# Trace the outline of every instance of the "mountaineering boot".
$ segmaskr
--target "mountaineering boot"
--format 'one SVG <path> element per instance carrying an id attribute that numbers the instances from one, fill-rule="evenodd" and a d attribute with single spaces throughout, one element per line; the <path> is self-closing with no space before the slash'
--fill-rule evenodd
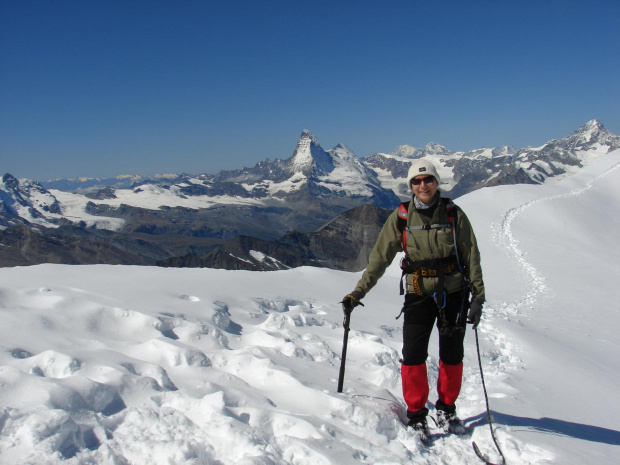
<path id="1" fill-rule="evenodd" d="M 437 418 L 437 422 L 439 427 L 444 429 L 446 432 L 459 435 L 465 434 L 466 429 L 462 421 L 457 417 L 455 413 L 449 413 L 442 411 L 438 411 Z"/>
<path id="2" fill-rule="evenodd" d="M 465 434 L 466 429 L 463 423 L 456 414 L 456 406 L 452 405 L 450 406 L 440 401 L 438 401 L 436 405 L 437 413 L 437 423 L 439 427 L 444 429 L 445 432 L 460 435 Z"/>
<path id="3" fill-rule="evenodd" d="M 415 412 L 408 411 L 407 416 L 409 419 L 407 426 L 411 428 L 414 432 L 415 437 L 417 437 L 422 443 L 427 444 L 429 440 L 429 431 L 427 421 L 428 408 L 424 408 L 420 410 Z"/>

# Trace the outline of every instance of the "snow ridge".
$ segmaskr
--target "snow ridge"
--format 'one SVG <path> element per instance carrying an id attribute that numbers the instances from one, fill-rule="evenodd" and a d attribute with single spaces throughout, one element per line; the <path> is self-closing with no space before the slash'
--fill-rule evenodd
<path id="1" fill-rule="evenodd" d="M 521 214 L 527 209 L 541 202 L 546 202 L 558 199 L 580 196 L 592 188 L 601 179 L 609 175 L 620 168 L 620 163 L 614 165 L 596 177 L 586 182 L 584 186 L 575 189 L 569 192 L 536 199 L 525 203 L 521 206 L 510 209 L 504 216 L 501 223 L 501 228 L 495 242 L 504 248 L 511 258 L 521 266 L 531 284 L 529 292 L 519 301 L 507 306 L 507 314 L 518 315 L 523 308 L 533 308 L 538 295 L 545 293 L 547 290 L 545 279 L 537 269 L 526 260 L 526 253 L 519 248 L 519 242 L 514 236 L 512 229 L 512 224 L 516 217 Z"/>
<path id="2" fill-rule="evenodd" d="M 490 397 L 502 397 L 507 394 L 500 393 L 503 380 L 510 374 L 524 368 L 524 363 L 518 354 L 523 350 L 510 337 L 493 325 L 493 321 L 497 318 L 508 320 L 517 318 L 525 313 L 529 315 L 539 307 L 538 303 L 539 297 L 549 291 L 545 276 L 527 260 L 527 254 L 520 246 L 520 241 L 516 238 L 512 227 L 514 220 L 528 209 L 539 203 L 580 196 L 593 188 L 597 182 L 620 169 L 619 162 L 587 181 L 584 185 L 567 192 L 534 199 L 507 211 L 503 216 L 499 230 L 494 224 L 492 228 L 496 230 L 494 241 L 510 258 L 511 262 L 518 264 L 525 276 L 525 281 L 530 283 L 526 293 L 514 301 L 493 307 L 487 304 L 484 309 L 485 317 L 479 329 L 487 341 L 484 355 L 489 361 L 486 366 L 495 366 L 493 370 L 484 374 L 496 382 L 495 392 Z M 514 441 L 502 425 L 496 425 L 495 431 L 502 449 L 510 448 Z M 464 385 L 466 397 L 476 397 L 476 393 L 482 391 L 482 383 L 476 380 Z M 464 376 L 468 381 L 476 375 L 471 367 L 466 367 Z M 494 455 L 495 451 L 492 445 L 487 444 L 488 454 Z M 528 448 L 522 443 L 518 448 L 524 450 Z M 507 393 L 513 390 L 505 386 Z M 537 453 L 547 455 L 542 450 Z"/>

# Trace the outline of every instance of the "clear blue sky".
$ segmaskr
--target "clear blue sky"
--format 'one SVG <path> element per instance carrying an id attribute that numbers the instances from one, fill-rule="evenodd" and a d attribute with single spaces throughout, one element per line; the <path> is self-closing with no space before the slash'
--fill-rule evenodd
<path id="1" fill-rule="evenodd" d="M 0 172 L 38 180 L 66 177 L 180 172 L 201 173 L 252 166 L 260 160 L 290 157 L 303 128 L 312 131 L 326 150 L 342 141 L 360 157 L 394 150 L 399 144 L 422 146 L 433 140 L 454 151 L 510 144 L 519 148 L 563 137 L 595 117 L 612 132 L 620 135 L 620 2 L 599 0 L 377 1 L 276 1 L 0 0 Z"/>

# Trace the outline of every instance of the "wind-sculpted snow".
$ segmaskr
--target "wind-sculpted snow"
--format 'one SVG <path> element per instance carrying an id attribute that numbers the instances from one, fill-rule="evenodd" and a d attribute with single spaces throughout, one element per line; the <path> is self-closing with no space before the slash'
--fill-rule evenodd
<path id="1" fill-rule="evenodd" d="M 223 274 L 208 270 L 209 290 L 200 292 L 203 273 L 195 270 L 190 275 L 173 270 L 124 267 L 84 267 L 78 277 L 71 267 L 43 266 L 13 270 L 5 276 L 16 280 L 2 290 L 2 303 L 3 331 L 0 375 L 2 411 L 1 463 L 194 463 L 198 464 L 379 463 L 440 463 L 459 456 L 469 463 L 476 462 L 467 440 L 441 436 L 433 449 L 423 450 L 403 427 L 404 409 L 400 397 L 398 340 L 401 336 L 387 317 L 381 334 L 352 329 L 350 336 L 346 394 L 335 394 L 342 334 L 341 313 L 335 296 L 311 299 L 269 294 L 279 290 L 268 282 L 291 273 L 317 290 L 324 281 L 343 283 L 352 279 L 349 274 L 310 269 L 277 273 L 243 274 L 256 283 L 234 294 L 216 291 L 228 286 Z M 480 420 L 480 398 L 462 411 L 472 424 Z M 467 374 L 467 391 L 477 391 L 475 373 Z M 176 287 L 194 288 L 191 294 L 172 292 Z M 437 360 L 433 357 L 429 364 L 432 374 L 437 372 Z M 114 291 L 121 282 L 131 282 L 135 285 Z"/>
<path id="2" fill-rule="evenodd" d="M 400 382 L 401 319 L 396 320 L 402 301 L 397 291 L 400 272 L 396 261 L 352 316 L 343 394 L 336 393 L 343 334 L 341 300 L 361 275 L 315 268 L 262 272 L 137 267 L 44 265 L 0 270 L 0 464 L 8 464 L 324 464 L 479 464 L 470 444 L 473 440 L 492 461 L 499 458 L 490 438 L 472 331 L 467 332 L 464 383 L 457 410 L 468 428 L 465 437 L 449 436 L 435 429 L 430 448 L 420 446 L 406 429 Z M 481 247 L 487 292 L 484 318 L 479 330 L 482 359 L 498 440 L 510 464 L 583 463 L 584 454 L 595 455 L 598 463 L 614 463 L 620 444 L 620 434 L 604 413 L 620 414 L 617 394 L 618 346 L 611 329 L 619 318 L 611 310 L 603 316 L 609 325 L 593 325 L 580 317 L 581 306 L 571 307 L 571 301 L 581 301 L 581 288 L 595 286 L 593 272 L 581 277 L 579 290 L 555 268 L 576 259 L 584 268 L 618 258 L 612 250 L 603 260 L 587 259 L 573 248 L 570 257 L 551 254 L 567 248 L 583 238 L 578 221 L 567 217 L 565 201 L 573 211 L 584 204 L 590 214 L 606 195 L 613 203 L 603 210 L 613 214 L 620 192 L 613 187 L 619 173 L 620 154 L 616 161 L 555 186 L 513 186 L 481 191 L 459 203 L 474 223 Z M 432 413 L 438 369 L 437 338 L 433 333 L 428 362 Z M 568 238 L 559 237 L 553 224 L 565 224 L 571 232 Z M 607 283 L 620 277 L 610 267 L 607 276 L 595 276 Z M 609 239 L 601 234 L 591 248 L 604 247 Z M 549 317 L 556 310 L 565 316 L 559 326 Z M 572 372 L 585 374 L 580 382 Z"/>

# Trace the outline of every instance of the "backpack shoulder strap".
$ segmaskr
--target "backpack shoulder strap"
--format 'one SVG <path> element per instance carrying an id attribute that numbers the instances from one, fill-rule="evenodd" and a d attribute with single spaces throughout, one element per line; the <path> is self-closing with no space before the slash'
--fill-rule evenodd
<path id="1" fill-rule="evenodd" d="M 464 267 L 461 261 L 457 243 L 457 206 L 453 203 L 451 199 L 447 198 L 443 198 L 444 204 L 447 211 L 448 220 L 452 234 L 453 238 L 454 244 L 459 270 L 463 271 Z"/>
<path id="2" fill-rule="evenodd" d="M 400 232 L 404 231 L 407 225 L 408 213 L 408 209 L 410 202 L 411 201 L 407 201 L 402 203 L 401 203 L 398 209 L 398 228 Z"/>
<path id="3" fill-rule="evenodd" d="M 407 237 L 406 230 L 408 218 L 408 211 L 410 200 L 405 202 L 401 203 L 398 209 L 398 219 L 397 226 L 402 235 L 403 246 L 403 250 L 406 250 L 406 243 Z"/>
<path id="4" fill-rule="evenodd" d="M 442 198 L 442 200 L 446 209 L 449 223 L 453 233 L 454 234 L 456 226 L 457 218 L 457 210 L 456 206 L 451 199 L 447 198 Z"/>

